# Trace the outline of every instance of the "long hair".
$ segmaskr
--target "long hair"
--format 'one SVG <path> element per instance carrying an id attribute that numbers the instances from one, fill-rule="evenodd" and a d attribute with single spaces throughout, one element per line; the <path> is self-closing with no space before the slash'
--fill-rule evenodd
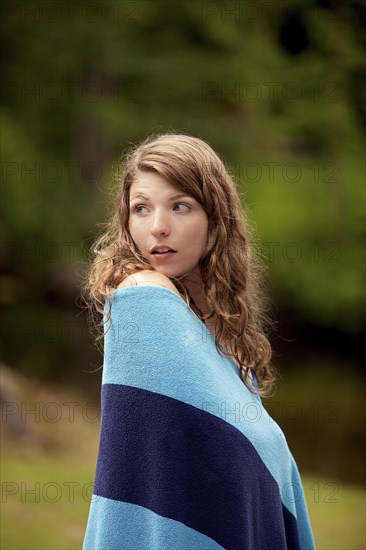
<path id="1" fill-rule="evenodd" d="M 209 145 L 200 139 L 186 135 L 170 133 L 150 136 L 126 152 L 117 170 L 117 190 L 114 194 L 111 215 L 102 234 L 96 239 L 92 247 L 92 257 L 82 295 L 90 311 L 93 327 L 104 327 L 105 299 L 128 275 L 141 270 L 155 270 L 142 255 L 132 239 L 128 230 L 130 188 L 139 172 L 154 172 L 185 193 L 195 198 L 202 206 L 208 218 L 208 248 L 199 261 L 199 267 L 210 313 L 204 315 L 195 303 L 181 279 L 169 277 L 184 297 L 187 304 L 204 322 L 216 313 L 218 321 L 215 337 L 217 351 L 236 360 L 239 367 L 242 381 L 252 392 L 264 396 L 269 395 L 273 388 L 276 377 L 275 368 L 271 365 L 272 349 L 267 336 L 273 325 L 266 310 L 270 300 L 263 286 L 265 269 L 259 254 L 254 230 L 250 225 L 233 178 L 221 160 Z M 250 370 L 255 373 L 257 381 L 256 387 L 247 380 Z M 95 312 L 103 316 L 99 324 L 96 320 Z M 99 340 L 105 333 L 97 330 Z M 108 311 L 107 321 L 111 318 Z"/>

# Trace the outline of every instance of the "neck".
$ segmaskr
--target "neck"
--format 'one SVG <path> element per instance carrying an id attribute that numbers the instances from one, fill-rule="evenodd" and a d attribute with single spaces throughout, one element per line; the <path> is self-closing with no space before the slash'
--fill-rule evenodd
<path id="1" fill-rule="evenodd" d="M 208 308 L 207 304 L 207 300 L 204 292 L 202 279 L 199 273 L 195 272 L 192 272 L 181 278 L 182 282 L 186 287 L 191 297 L 203 313 L 207 313 Z"/>
<path id="2" fill-rule="evenodd" d="M 192 272 L 183 278 L 182 279 L 183 284 L 185 285 L 191 297 L 204 315 L 205 315 L 211 312 L 208 306 L 207 299 L 204 291 L 202 278 L 201 278 L 200 274 Z M 214 316 L 204 322 L 210 331 L 215 337 L 217 319 L 216 314 Z"/>

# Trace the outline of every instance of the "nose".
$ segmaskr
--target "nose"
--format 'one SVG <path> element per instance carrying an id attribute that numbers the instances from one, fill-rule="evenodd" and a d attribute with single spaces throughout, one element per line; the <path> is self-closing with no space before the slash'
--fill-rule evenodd
<path id="1" fill-rule="evenodd" d="M 159 213 L 157 211 L 154 217 L 151 229 L 151 233 L 155 236 L 158 236 L 162 234 L 166 235 L 170 233 L 170 226 L 166 218 L 163 213 Z"/>

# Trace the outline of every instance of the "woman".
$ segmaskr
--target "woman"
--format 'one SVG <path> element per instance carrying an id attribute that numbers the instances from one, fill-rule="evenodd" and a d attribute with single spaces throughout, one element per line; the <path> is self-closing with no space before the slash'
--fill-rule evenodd
<path id="1" fill-rule="evenodd" d="M 104 366 L 102 384 L 102 416 L 98 459 L 92 500 L 83 549 L 166 550 L 315 548 L 298 470 L 282 431 L 262 406 L 261 397 L 270 394 L 276 377 L 271 361 L 271 346 L 265 334 L 267 300 L 261 285 L 262 269 L 234 182 L 215 152 L 202 140 L 185 135 L 167 134 L 149 138 L 126 154 L 117 200 L 117 209 L 105 234 L 98 239 L 86 287 L 90 301 L 109 324 L 104 340 Z"/>

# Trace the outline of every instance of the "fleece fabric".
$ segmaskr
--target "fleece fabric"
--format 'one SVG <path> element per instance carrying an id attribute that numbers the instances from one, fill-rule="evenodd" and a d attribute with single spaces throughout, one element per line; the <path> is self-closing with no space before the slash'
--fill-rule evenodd
<path id="1" fill-rule="evenodd" d="M 260 398 L 247 389 L 241 380 L 239 370 L 233 360 L 216 349 L 214 336 L 176 293 L 163 287 L 138 285 L 115 290 L 106 300 L 105 313 L 110 310 L 112 322 L 105 325 L 104 350 L 104 367 L 102 381 L 100 439 L 93 493 L 82 550 L 311 550 L 315 547 L 299 472 L 282 431 L 263 406 Z"/>

